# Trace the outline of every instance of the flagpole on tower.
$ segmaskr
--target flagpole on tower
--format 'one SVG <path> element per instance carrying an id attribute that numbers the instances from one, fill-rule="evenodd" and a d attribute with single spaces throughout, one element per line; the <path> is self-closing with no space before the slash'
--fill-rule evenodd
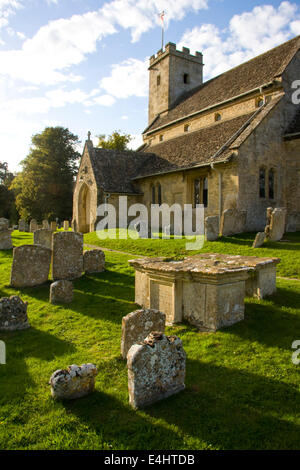
<path id="1" fill-rule="evenodd" d="M 163 10 L 160 14 L 160 18 L 162 23 L 162 52 L 164 48 L 164 19 L 165 13 Z"/>

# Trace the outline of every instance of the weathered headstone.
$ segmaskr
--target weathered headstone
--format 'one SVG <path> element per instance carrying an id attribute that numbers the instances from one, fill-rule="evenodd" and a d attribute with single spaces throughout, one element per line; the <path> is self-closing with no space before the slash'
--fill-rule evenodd
<path id="1" fill-rule="evenodd" d="M 9 228 L 9 220 L 5 218 L 0 218 L 0 231 L 7 231 Z"/>
<path id="2" fill-rule="evenodd" d="M 68 303 L 72 302 L 73 298 L 73 285 L 71 281 L 65 280 L 54 281 L 50 286 L 50 303 L 54 304 L 59 303 Z"/>
<path id="3" fill-rule="evenodd" d="M 165 329 L 166 315 L 158 310 L 150 309 L 141 309 L 130 313 L 122 318 L 122 328 L 121 351 L 123 359 L 126 359 L 128 352 L 132 345 L 142 341 L 153 331 L 157 331 L 164 333 Z"/>
<path id="4" fill-rule="evenodd" d="M 29 231 L 29 227 L 25 220 L 24 219 L 20 219 L 19 222 L 18 226 L 18 230 L 22 232 L 27 232 Z"/>
<path id="5" fill-rule="evenodd" d="M 38 229 L 38 225 L 36 220 L 34 219 L 33 218 L 30 222 L 30 227 L 29 229 L 32 234 L 35 230 L 37 230 Z"/>
<path id="6" fill-rule="evenodd" d="M 48 221 L 49 220 L 44 219 L 42 222 L 42 228 L 45 229 L 50 230 L 50 225 Z"/>
<path id="7" fill-rule="evenodd" d="M 11 229 L 7 229 L 9 230 L 0 230 L 0 250 L 7 250 L 12 248 L 13 247 L 12 243 L 11 234 L 13 230 Z"/>
<path id="8" fill-rule="evenodd" d="M 51 258 L 51 250 L 38 245 L 22 245 L 24 246 L 15 247 L 13 251 L 13 261 L 11 271 L 11 277 L 10 284 L 14 287 L 30 287 L 39 285 L 44 283 L 48 280 Z"/>
<path id="9" fill-rule="evenodd" d="M 98 373 L 97 367 L 93 364 L 84 364 L 80 366 L 74 365 L 69 366 L 67 370 L 58 370 L 53 373 L 50 379 L 49 383 L 51 386 L 51 395 L 56 399 L 76 399 L 87 395 L 93 392 L 95 387 L 95 378 Z"/>
<path id="10" fill-rule="evenodd" d="M 85 273 L 94 273 L 101 272 L 105 270 L 105 255 L 103 251 L 101 250 L 96 249 L 92 250 L 89 250 L 84 252 L 83 259 L 83 269 Z"/>
<path id="11" fill-rule="evenodd" d="M 22 301 L 19 296 L 13 296 L 9 297 L 4 297 L 0 299 L 0 331 L 8 331 L 21 330 L 29 328 L 30 326 L 28 322 L 27 311 L 27 302 Z"/>
<path id="12" fill-rule="evenodd" d="M 65 220 L 63 223 L 63 229 L 66 231 L 70 230 L 69 229 L 69 225 L 70 227 L 69 222 L 70 221 Z"/>
<path id="13" fill-rule="evenodd" d="M 220 231 L 222 236 L 230 236 L 236 234 L 241 233 L 245 230 L 246 222 L 246 216 L 248 212 L 234 209 L 227 209 L 223 211 L 221 222 L 221 227 Z"/>
<path id="14" fill-rule="evenodd" d="M 258 232 L 253 243 L 252 248 L 257 248 L 262 246 L 265 240 L 266 236 L 265 232 Z"/>
<path id="15" fill-rule="evenodd" d="M 57 227 L 57 225 L 56 221 L 51 221 L 50 225 L 50 229 L 53 231 L 56 231 Z"/>
<path id="16" fill-rule="evenodd" d="M 207 241 L 216 241 L 219 235 L 219 217 L 217 216 L 210 216 L 205 218 L 205 237 Z"/>
<path id="17" fill-rule="evenodd" d="M 285 230 L 286 212 L 286 208 L 275 208 L 272 213 L 271 215 L 270 228 L 269 226 L 268 239 L 271 241 L 277 241 L 281 240 L 284 234 Z"/>
<path id="18" fill-rule="evenodd" d="M 67 232 L 57 232 L 53 234 L 52 243 L 52 275 L 54 280 L 69 279 L 74 279 L 82 276 L 83 268 L 83 234 L 69 231 Z"/>
<path id="19" fill-rule="evenodd" d="M 34 244 L 43 246 L 49 249 L 52 249 L 52 236 L 53 232 L 51 230 L 45 229 L 39 229 L 34 232 Z"/>
<path id="20" fill-rule="evenodd" d="M 135 408 L 143 407 L 174 394 L 179 392 L 185 388 L 184 380 L 185 380 L 186 355 L 180 339 L 175 336 L 166 336 L 159 332 L 151 332 L 141 344 L 134 344 L 130 349 L 127 356 L 128 376 L 129 404 Z"/>

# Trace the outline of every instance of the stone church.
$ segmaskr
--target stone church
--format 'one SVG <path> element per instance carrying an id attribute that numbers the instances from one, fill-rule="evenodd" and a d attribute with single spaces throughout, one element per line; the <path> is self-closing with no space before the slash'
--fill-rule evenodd
<path id="1" fill-rule="evenodd" d="M 73 221 L 76 230 L 83 232 L 94 231 L 97 221 L 97 206 L 105 201 L 114 204 L 117 210 L 119 195 L 128 195 L 128 205 L 138 202 L 150 207 L 151 203 L 184 204 L 204 204 L 206 216 L 217 215 L 220 221 L 224 209 L 232 208 L 244 214 L 243 231 L 258 231 L 264 228 L 266 220 L 266 208 L 271 207 L 287 207 L 287 231 L 300 230 L 300 103 L 300 94 L 296 88 L 295 81 L 300 80 L 300 35 L 283 44 L 208 81 L 203 82 L 203 58 L 200 52 L 191 55 L 189 49 L 177 50 L 175 44 L 169 43 L 155 55 L 150 57 L 149 72 L 149 116 L 148 125 L 143 133 L 143 145 L 136 151 L 117 151 L 94 148 L 90 138 L 86 141 L 74 190 Z"/>

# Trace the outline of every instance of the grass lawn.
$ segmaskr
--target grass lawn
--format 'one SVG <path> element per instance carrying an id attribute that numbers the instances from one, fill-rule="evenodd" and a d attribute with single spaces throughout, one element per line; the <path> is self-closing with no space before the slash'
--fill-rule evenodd
<path id="1" fill-rule="evenodd" d="M 106 251 L 107 269 L 104 273 L 85 276 L 75 281 L 74 301 L 67 306 L 56 306 L 49 304 L 49 284 L 40 287 L 17 290 L 8 287 L 12 257 L 12 250 L 0 252 L 0 296 L 19 295 L 28 302 L 28 312 L 31 328 L 25 331 L 0 333 L 0 339 L 5 341 L 7 350 L 7 365 L 0 365 L 0 449 L 157 449 L 300 449 L 300 366 L 292 363 L 292 342 L 300 338 L 300 282 L 292 279 L 279 279 L 277 294 L 264 301 L 246 299 L 245 321 L 214 333 L 201 333 L 194 327 L 184 324 L 167 329 L 168 334 L 177 334 L 182 340 L 187 356 L 186 390 L 178 394 L 144 409 L 135 411 L 128 404 L 126 363 L 121 359 L 120 350 L 121 322 L 123 316 L 136 308 L 134 301 L 134 273 L 126 261 L 133 257 Z M 288 234 L 286 243 L 269 243 L 263 248 L 251 250 L 252 233 L 207 244 L 204 249 L 211 252 L 250 254 L 258 256 L 278 256 L 283 260 L 278 269 L 282 277 L 299 277 L 299 234 Z M 80 364 L 93 361 L 100 369 L 96 381 L 96 391 L 90 396 L 69 402 L 55 402 L 51 397 L 48 382 L 53 371 L 71 364 Z M 132 253 L 156 256 L 185 254 L 184 240 L 114 240 L 98 240 L 93 233 L 85 236 L 86 243 L 99 245 Z M 14 245 L 32 243 L 32 234 L 13 232 Z"/>

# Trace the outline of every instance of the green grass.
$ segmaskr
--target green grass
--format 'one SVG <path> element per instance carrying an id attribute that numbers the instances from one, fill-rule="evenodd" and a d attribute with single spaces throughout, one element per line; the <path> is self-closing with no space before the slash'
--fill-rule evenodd
<path id="1" fill-rule="evenodd" d="M 256 234 L 252 233 L 241 234 L 230 237 L 222 237 L 214 242 L 205 242 L 202 249 L 194 251 L 186 250 L 186 244 L 194 240 L 180 239 L 139 239 L 135 240 L 129 239 L 99 239 L 96 232 L 85 234 L 84 243 L 139 255 L 152 256 L 168 256 L 181 257 L 182 255 L 189 256 L 194 254 L 203 252 L 264 257 L 277 257 L 281 258 L 281 262 L 278 266 L 278 276 L 300 278 L 300 232 L 296 233 L 285 233 L 283 242 L 267 242 L 260 248 L 251 248 Z"/>
<path id="2" fill-rule="evenodd" d="M 31 328 L 25 331 L 0 333 L 0 338 L 5 341 L 7 349 L 7 364 L 0 367 L 0 449 L 170 449 L 296 449 L 300 447 L 300 406 L 299 377 L 300 365 L 296 366 L 291 361 L 293 340 L 300 339 L 300 281 L 278 279 L 278 293 L 265 301 L 246 299 L 245 321 L 214 333 L 200 333 L 195 327 L 185 324 L 166 329 L 169 334 L 177 334 L 182 340 L 187 356 L 186 390 L 178 394 L 142 410 L 135 411 L 128 404 L 126 363 L 121 359 L 120 350 L 121 322 L 123 316 L 134 309 L 134 273 L 127 263 L 129 256 L 106 251 L 107 270 L 103 273 L 83 277 L 75 282 L 75 299 L 69 306 L 55 306 L 48 303 L 49 285 L 18 290 L 8 287 L 12 255 L 12 251 L 1 251 L 0 256 L 0 297 L 18 293 L 28 304 L 28 312 Z M 55 402 L 50 395 L 49 378 L 56 369 L 92 361 L 99 367 L 95 392 L 90 396 L 70 402 Z M 293 277 L 299 258 L 297 250 L 300 240 L 299 235 L 293 235 L 286 251 L 280 243 L 278 249 L 284 265 L 292 262 L 290 273 Z M 211 251 L 219 249 L 248 254 L 250 236 L 217 241 Z M 14 244 L 32 243 L 32 235 L 14 232 Z M 151 255 L 161 255 L 161 241 L 138 240 L 151 246 Z M 165 251 L 170 250 L 169 255 L 177 253 L 176 240 L 163 245 Z M 262 249 L 277 254 L 275 245 Z M 133 252 L 143 254 L 141 243 Z M 256 255 L 262 256 L 266 253 L 255 250 Z"/>

